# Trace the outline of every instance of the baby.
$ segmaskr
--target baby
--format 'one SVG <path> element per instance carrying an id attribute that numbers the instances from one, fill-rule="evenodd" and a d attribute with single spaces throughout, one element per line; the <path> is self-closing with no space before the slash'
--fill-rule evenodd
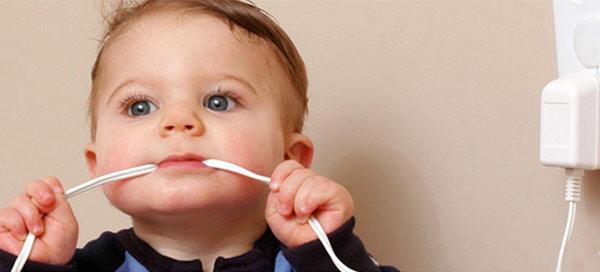
<path id="1" fill-rule="evenodd" d="M 25 270 L 64 271 L 255 271 L 325 271 L 337 270 L 306 220 L 313 215 L 321 222 L 340 261 L 357 271 L 398 271 L 391 267 L 378 266 L 369 256 L 360 240 L 352 232 L 354 224 L 352 197 L 341 185 L 310 170 L 313 152 L 311 140 L 301 132 L 307 103 L 306 93 L 307 85 L 306 72 L 301 57 L 285 32 L 260 9 L 246 2 L 197 0 L 179 1 L 148 1 L 132 6 L 120 5 L 114 13 L 93 70 L 90 106 L 92 141 L 85 149 L 85 156 L 90 174 L 95 177 L 118 170 L 149 163 L 158 164 L 158 170 L 150 174 L 104 185 L 103 190 L 112 205 L 131 216 L 133 228 L 114 233 L 107 232 L 77 251 L 78 225 L 60 181 L 52 176 L 29 183 L 24 192 L 0 211 L 0 271 L 11 269 L 28 231 L 38 237 Z M 235 163 L 260 174 L 271 176 L 272 182 L 269 186 L 230 172 L 207 167 L 201 161 L 213 158 Z"/>

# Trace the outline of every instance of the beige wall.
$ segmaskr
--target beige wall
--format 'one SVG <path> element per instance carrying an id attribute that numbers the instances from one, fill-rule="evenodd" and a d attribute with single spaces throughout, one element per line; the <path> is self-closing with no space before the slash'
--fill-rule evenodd
<path id="1" fill-rule="evenodd" d="M 355 198 L 358 223 L 357 231 L 373 254 L 383 263 L 393 264 L 407 271 L 551 271 L 554 266 L 566 216 L 566 204 L 562 201 L 564 176 L 560 170 L 542 167 L 538 162 L 539 94 L 545 83 L 556 77 L 551 1 L 483 1 L 449 2 L 393 1 L 381 2 L 255 1 L 272 13 L 295 40 L 308 65 L 310 77 L 310 114 L 306 130 L 316 143 L 315 169 L 347 186 Z M 2 148 L 0 152 L 0 202 L 4 203 L 21 190 L 28 179 L 55 174 L 70 187 L 88 178 L 81 150 L 88 137 L 85 108 L 90 72 L 100 31 L 99 16 L 94 2 L 2 2 L 0 6 L 0 114 Z M 565 264 L 569 271 L 600 271 L 600 173 L 588 173 L 572 241 L 568 249 Z M 108 205 L 98 190 L 72 200 L 81 226 L 80 245 L 104 231 L 127 227 L 128 219 Z"/>

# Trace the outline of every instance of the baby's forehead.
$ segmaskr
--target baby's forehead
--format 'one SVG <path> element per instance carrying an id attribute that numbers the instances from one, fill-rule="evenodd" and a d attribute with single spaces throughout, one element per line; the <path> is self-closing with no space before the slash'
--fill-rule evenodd
<path id="1" fill-rule="evenodd" d="M 176 10 L 167 12 L 156 12 L 144 15 L 120 29 L 105 44 L 105 55 L 100 64 L 109 71 L 117 69 L 122 70 L 123 64 L 136 63 L 151 60 L 153 64 L 161 64 L 161 67 L 155 67 L 156 73 L 160 73 L 162 69 L 169 68 L 168 64 L 185 64 L 193 62 L 189 67 L 200 70 L 207 67 L 211 70 L 245 70 L 246 74 L 257 77 L 253 80 L 272 85 L 278 85 L 272 80 L 289 81 L 284 64 L 278 51 L 273 44 L 237 26 L 229 24 L 226 20 L 210 14 L 198 12 L 178 14 Z M 139 67 L 139 69 L 152 70 L 152 67 Z M 178 63 L 182 57 L 188 59 Z"/>

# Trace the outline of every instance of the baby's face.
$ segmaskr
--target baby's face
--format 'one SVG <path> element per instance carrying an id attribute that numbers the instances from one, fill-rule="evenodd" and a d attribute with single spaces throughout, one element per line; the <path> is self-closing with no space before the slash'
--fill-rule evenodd
<path id="1" fill-rule="evenodd" d="M 142 18 L 114 37 L 103 53 L 97 87 L 101 91 L 98 102 L 96 141 L 88 147 L 86 155 L 92 174 L 97 176 L 117 170 L 149 163 L 159 164 L 159 169 L 151 174 L 128 181 L 113 183 L 104 187 L 105 193 L 113 205 L 131 215 L 155 214 L 228 207 L 250 207 L 262 201 L 268 189 L 262 184 L 228 172 L 208 168 L 199 163 L 203 159 L 215 158 L 231 162 L 267 176 L 284 158 L 286 148 L 278 92 L 292 92 L 292 87 L 274 53 L 261 41 L 251 39 L 237 30 L 233 31 L 222 20 L 206 15 L 175 16 L 168 14 L 154 14 Z"/>

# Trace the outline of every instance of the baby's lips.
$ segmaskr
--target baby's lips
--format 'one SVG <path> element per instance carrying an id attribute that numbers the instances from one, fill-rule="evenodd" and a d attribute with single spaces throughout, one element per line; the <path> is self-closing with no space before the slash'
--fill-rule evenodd
<path id="1" fill-rule="evenodd" d="M 194 168 L 204 168 L 208 167 L 202 162 L 206 159 L 201 156 L 191 153 L 185 153 L 187 154 L 169 156 L 158 163 L 159 168 L 177 167 Z"/>

